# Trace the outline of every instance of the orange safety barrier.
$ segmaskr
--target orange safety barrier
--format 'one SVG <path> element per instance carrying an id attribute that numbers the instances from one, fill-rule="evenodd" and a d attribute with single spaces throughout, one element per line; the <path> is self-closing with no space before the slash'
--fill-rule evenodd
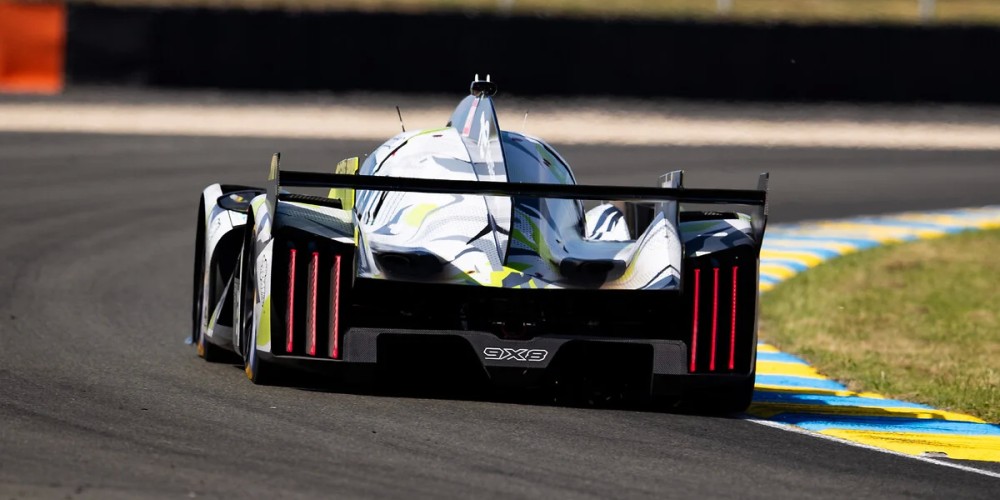
<path id="1" fill-rule="evenodd" d="M 63 68 L 66 31 L 65 25 L 66 11 L 64 3 L 21 3 L 0 1 L 0 92 L 56 93 L 62 90 L 64 81 Z"/>

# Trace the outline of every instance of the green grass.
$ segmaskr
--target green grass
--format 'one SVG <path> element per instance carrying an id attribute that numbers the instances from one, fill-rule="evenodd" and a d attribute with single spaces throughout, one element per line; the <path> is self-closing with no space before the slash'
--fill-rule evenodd
<path id="1" fill-rule="evenodd" d="M 262 8 L 273 7 L 296 9 L 387 11 L 418 13 L 440 11 L 452 11 L 561 16 L 667 18 L 730 19 L 750 21 L 919 23 L 918 0 L 732 0 L 733 10 L 724 16 L 718 13 L 716 0 L 463 0 L 87 0 L 92 3 L 119 5 L 158 5 Z M 938 0 L 933 22 L 987 24 L 1000 24 L 1000 0 Z"/>
<path id="2" fill-rule="evenodd" d="M 803 273 L 762 296 L 760 337 L 784 351 L 802 356 L 827 375 L 847 384 L 853 390 L 875 391 L 888 396 L 974 415 L 991 422 L 1000 421 L 1000 260 L 1000 229 L 879 248 L 845 256 Z"/>

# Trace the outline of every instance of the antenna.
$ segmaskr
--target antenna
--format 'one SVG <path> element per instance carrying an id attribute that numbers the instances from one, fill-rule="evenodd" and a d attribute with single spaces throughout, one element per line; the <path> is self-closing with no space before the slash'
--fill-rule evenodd
<path id="1" fill-rule="evenodd" d="M 527 110 L 524 115 L 523 121 L 522 124 L 521 132 L 526 132 L 526 121 L 528 117 L 529 112 Z"/>
<path id="2" fill-rule="evenodd" d="M 404 125 L 399 106 L 398 105 L 394 108 L 396 108 L 397 114 L 398 115 L 401 128 L 404 133 L 406 132 L 405 125 Z"/>

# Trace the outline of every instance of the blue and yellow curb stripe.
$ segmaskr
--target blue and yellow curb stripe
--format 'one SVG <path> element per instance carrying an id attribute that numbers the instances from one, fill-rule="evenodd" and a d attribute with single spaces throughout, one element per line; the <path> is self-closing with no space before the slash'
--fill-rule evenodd
<path id="1" fill-rule="evenodd" d="M 757 374 L 754 402 L 748 412 L 751 416 L 836 438 L 914 456 L 945 457 L 952 459 L 1000 462 L 1000 427 L 971 416 L 914 403 L 889 399 L 874 393 L 850 391 L 847 387 L 821 374 L 804 360 L 762 342 L 758 345 Z M 965 231 L 1000 228 L 1000 206 L 906 213 L 892 215 L 770 226 L 761 252 L 760 287 L 762 292 L 772 289 L 777 284 L 832 258 L 881 245 L 934 238 Z"/>

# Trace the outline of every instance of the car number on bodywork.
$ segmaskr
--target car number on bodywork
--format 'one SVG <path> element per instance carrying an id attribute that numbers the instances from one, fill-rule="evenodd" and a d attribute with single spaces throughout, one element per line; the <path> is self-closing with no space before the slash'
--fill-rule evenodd
<path id="1" fill-rule="evenodd" d="M 520 349 L 493 347 L 488 347 L 483 350 L 486 360 L 514 361 L 535 362 L 545 361 L 549 351 L 542 349 Z"/>

